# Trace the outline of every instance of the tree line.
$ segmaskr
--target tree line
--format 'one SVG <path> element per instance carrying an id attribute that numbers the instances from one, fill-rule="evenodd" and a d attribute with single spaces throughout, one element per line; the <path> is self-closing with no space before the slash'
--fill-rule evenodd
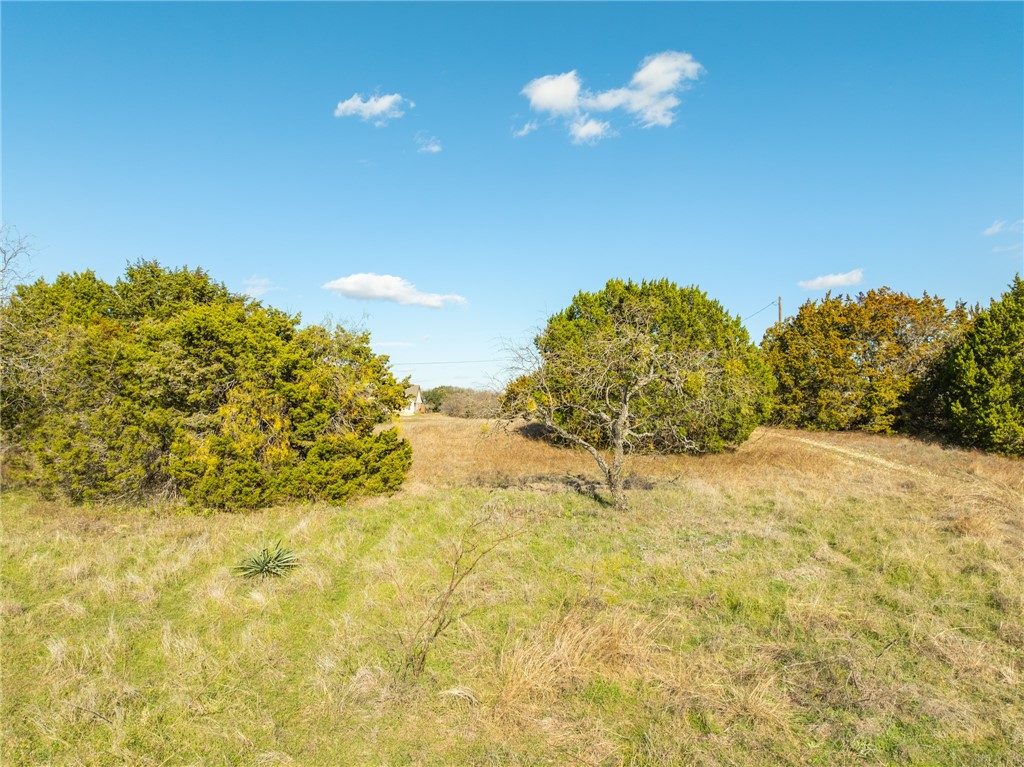
<path id="1" fill-rule="evenodd" d="M 632 453 L 714 453 L 737 446 L 762 422 L 807 429 L 905 433 L 934 436 L 954 443 L 1015 456 L 1024 455 L 1024 284 L 1018 275 L 1003 295 L 984 310 L 957 304 L 947 309 L 943 300 L 926 294 L 917 299 L 885 288 L 850 297 L 826 295 L 821 301 L 807 301 L 796 314 L 768 330 L 760 347 L 752 343 L 742 323 L 696 287 L 680 287 L 668 281 L 609 281 L 602 291 L 578 293 L 568 308 L 552 317 L 530 347 L 521 351 L 520 374 L 507 388 L 501 403 L 507 418 L 523 418 L 543 424 L 551 439 L 586 450 L 598 464 L 614 504 L 623 505 L 625 457 Z"/>
<path id="2" fill-rule="evenodd" d="M 448 385 L 442 385 L 424 391 L 421 396 L 429 412 L 435 412 L 452 417 L 472 419 L 495 418 L 499 412 L 499 394 L 495 392 Z"/>
<path id="3" fill-rule="evenodd" d="M 201 269 L 167 269 L 152 261 L 137 261 L 112 285 L 88 271 L 12 286 L 8 267 L 23 245 L 6 241 L 2 250 L 0 414 L 4 474 L 76 502 L 181 499 L 195 508 L 253 508 L 291 500 L 341 501 L 357 494 L 391 492 L 399 487 L 412 461 L 411 445 L 387 425 L 404 403 L 405 382 L 394 379 L 387 356 L 373 354 L 367 334 L 329 325 L 301 326 L 299 318 L 231 292 Z M 985 309 L 883 289 L 807 302 L 754 344 L 740 320 L 696 287 L 680 287 L 670 281 L 609 281 L 601 291 L 578 293 L 518 355 L 518 373 L 501 395 L 443 386 L 424 393 L 434 408 L 452 415 L 522 419 L 542 424 L 547 438 L 588 452 L 599 466 L 614 504 L 623 505 L 627 456 L 636 453 L 713 453 L 737 447 L 762 423 L 809 429 L 910 433 L 1014 456 L 1024 455 L 1024 284 L 1018 275 L 1004 294 Z"/>
<path id="4" fill-rule="evenodd" d="M 957 304 L 947 310 L 942 299 L 927 294 L 917 299 L 885 288 L 850 297 L 826 295 L 821 301 L 804 303 L 796 315 L 768 330 L 761 346 L 777 379 L 776 418 L 781 424 L 800 428 L 834 430 L 860 430 L 879 433 L 897 432 L 934 437 L 957 444 L 1013 456 L 1024 456 L 1024 284 L 1018 274 L 1005 292 L 985 309 Z"/>

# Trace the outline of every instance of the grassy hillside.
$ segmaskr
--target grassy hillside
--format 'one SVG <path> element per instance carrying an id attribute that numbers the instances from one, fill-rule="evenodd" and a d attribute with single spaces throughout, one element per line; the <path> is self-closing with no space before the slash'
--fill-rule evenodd
<path id="1" fill-rule="evenodd" d="M 615 512 L 587 494 L 595 477 L 587 457 L 461 419 L 419 416 L 400 425 L 415 447 L 414 469 L 401 495 L 339 507 L 307 506 L 202 518 L 149 510 L 63 507 L 18 493 L 3 500 L 3 643 L 2 760 L 7 765 L 533 765 L 1024 764 L 1024 473 L 1021 462 L 934 447 L 903 439 L 763 430 L 733 455 L 636 461 L 630 512 Z M 242 558 L 280 539 L 297 553 L 302 565 L 281 580 L 245 581 L 231 570 Z M 497 541 L 446 602 L 440 601 L 457 561 L 459 572 Z"/>

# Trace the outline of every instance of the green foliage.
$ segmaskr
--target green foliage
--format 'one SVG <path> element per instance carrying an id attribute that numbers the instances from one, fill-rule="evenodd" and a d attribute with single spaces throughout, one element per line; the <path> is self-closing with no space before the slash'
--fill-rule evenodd
<path id="1" fill-rule="evenodd" d="M 583 448 L 594 458 L 603 474 L 614 505 L 624 507 L 624 462 L 626 454 L 719 452 L 745 441 L 768 412 L 774 379 L 740 321 L 695 287 L 681 288 L 666 280 L 637 283 L 612 280 L 599 293 L 579 293 L 567 309 L 553 316 L 535 342 L 536 353 L 523 360 L 524 374 L 509 385 L 502 400 L 502 409 L 508 417 L 521 416 L 544 425 L 555 440 Z"/>
<path id="2" fill-rule="evenodd" d="M 318 326 L 299 328 L 299 318 L 231 293 L 201 270 L 166 270 L 154 262 L 138 262 L 112 288 L 89 271 L 19 287 L 2 309 L 4 326 L 18 329 L 5 338 L 2 396 L 4 443 L 22 453 L 36 482 L 75 501 L 138 500 L 151 496 L 182 497 L 192 505 L 214 508 L 254 508 L 289 499 L 342 500 L 356 493 L 390 492 L 399 486 L 411 462 L 411 447 L 393 433 L 373 434 L 404 401 L 403 386 L 389 371 L 386 357 L 374 355 L 365 334 Z"/>
<path id="3" fill-rule="evenodd" d="M 412 462 L 412 449 L 408 442 L 400 438 L 395 430 L 387 430 L 378 434 L 359 437 L 351 435 L 321 437 L 310 449 L 304 462 L 296 466 L 284 477 L 292 497 L 307 497 L 330 502 L 340 502 L 355 494 L 377 494 L 393 492 L 398 489 Z"/>
<path id="4" fill-rule="evenodd" d="M 424 403 L 431 412 L 439 412 L 442 404 L 448 397 L 457 392 L 461 391 L 460 387 L 445 385 L 436 387 L 422 391 L 421 396 Z"/>
<path id="5" fill-rule="evenodd" d="M 942 398 L 948 410 L 954 438 L 965 444 L 1009 455 L 1024 456 L 1024 283 L 1018 274 L 1004 294 L 977 317 L 972 327 L 949 356 L 944 369 L 945 390 Z"/>
<path id="6" fill-rule="evenodd" d="M 924 379 L 946 346 L 961 333 L 968 317 L 963 305 L 947 312 L 942 299 L 925 294 L 920 300 L 883 288 L 858 295 L 856 299 L 827 295 L 819 302 L 807 301 L 794 316 L 768 330 L 762 345 L 778 382 L 776 414 L 784 425 L 825 430 L 859 429 L 871 432 L 888 432 L 908 422 L 908 394 Z"/>
<path id="7" fill-rule="evenodd" d="M 257 554 L 246 558 L 233 569 L 244 577 L 250 578 L 257 577 L 263 578 L 284 576 L 289 570 L 298 566 L 299 562 L 295 554 L 291 550 L 283 548 L 281 541 L 278 541 L 273 549 L 264 548 Z"/>
<path id="8" fill-rule="evenodd" d="M 612 422 L 622 413 L 621 404 L 628 399 L 629 432 L 626 447 L 629 452 L 719 452 L 744 441 L 767 414 L 773 382 L 770 371 L 739 320 L 696 287 L 680 287 L 667 280 L 637 283 L 612 280 L 598 293 L 579 293 L 568 308 L 552 317 L 535 343 L 540 364 L 537 370 L 513 383 L 506 392 L 503 405 L 529 411 L 550 410 L 553 424 L 601 449 L 614 445 Z"/>

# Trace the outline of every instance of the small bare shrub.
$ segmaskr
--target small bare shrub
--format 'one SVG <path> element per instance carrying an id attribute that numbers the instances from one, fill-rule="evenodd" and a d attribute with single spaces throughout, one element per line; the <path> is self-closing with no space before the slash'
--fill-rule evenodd
<path id="1" fill-rule="evenodd" d="M 403 681 L 419 677 L 423 672 L 430 649 L 452 623 L 466 616 L 472 610 L 465 606 L 460 598 L 462 585 L 485 557 L 504 543 L 526 532 L 524 527 L 504 529 L 492 536 L 488 535 L 487 528 L 495 522 L 498 515 L 497 510 L 485 508 L 484 512 L 466 527 L 455 542 L 451 544 L 447 560 L 448 577 L 431 600 L 420 623 L 410 635 L 403 641 L 400 677 Z"/>

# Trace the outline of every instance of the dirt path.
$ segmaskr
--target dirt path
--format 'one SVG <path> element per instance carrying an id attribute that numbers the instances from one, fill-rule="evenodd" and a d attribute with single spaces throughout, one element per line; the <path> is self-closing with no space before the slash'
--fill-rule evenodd
<path id="1" fill-rule="evenodd" d="M 935 471 L 927 468 L 885 458 L 866 450 L 837 445 L 828 441 L 824 434 L 820 436 L 810 433 L 791 433 L 775 431 L 775 435 L 786 440 L 803 444 L 815 449 L 824 450 L 844 457 L 852 462 L 864 463 L 918 478 L 931 483 L 931 487 L 947 495 L 951 492 L 962 501 L 967 498 L 997 506 L 1010 514 L 1010 518 L 1017 520 L 1017 524 L 1024 523 L 1024 492 L 1009 483 L 971 471 L 965 466 L 948 466 L 946 471 Z"/>
<path id="2" fill-rule="evenodd" d="M 818 440 L 794 434 L 776 432 L 776 435 L 788 440 L 793 441 L 842 455 L 848 458 L 873 464 L 890 470 L 902 472 L 925 479 L 934 480 L 942 479 L 943 475 L 905 463 L 888 460 L 866 451 L 853 448 L 837 446 L 824 440 Z"/>

